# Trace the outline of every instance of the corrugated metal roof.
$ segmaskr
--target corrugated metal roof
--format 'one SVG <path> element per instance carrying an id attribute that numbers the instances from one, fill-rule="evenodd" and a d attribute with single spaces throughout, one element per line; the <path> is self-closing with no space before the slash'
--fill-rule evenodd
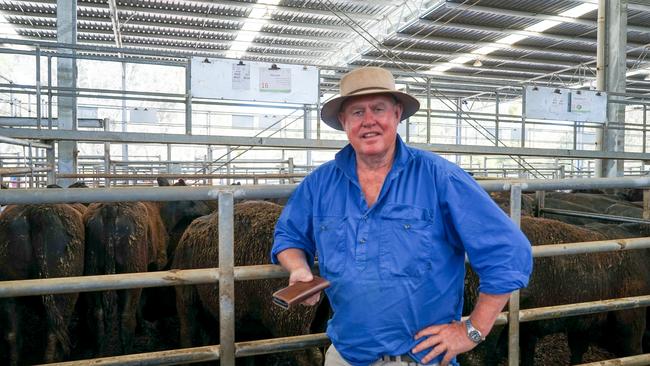
<path id="1" fill-rule="evenodd" d="M 481 59 L 483 64 L 480 70 L 471 67 L 472 61 L 446 70 L 449 75 L 476 75 L 495 79 L 524 78 L 557 71 L 596 59 L 596 11 L 591 11 L 575 20 L 557 17 L 560 13 L 586 3 L 578 0 L 436 0 L 429 2 L 413 0 L 400 1 L 304 0 L 282 0 L 274 7 L 255 0 L 116 0 L 120 37 L 124 47 L 172 51 L 182 57 L 193 54 L 206 54 L 224 57 L 236 42 L 243 28 L 253 19 L 264 24 L 240 57 L 251 60 L 327 65 L 336 59 L 348 61 L 350 66 L 389 62 L 386 54 L 397 54 L 405 70 L 425 70 L 460 57 Z M 22 36 L 32 39 L 52 40 L 56 38 L 56 0 L 0 0 L 0 11 Z M 78 0 L 78 43 L 107 46 L 116 45 L 109 0 Z M 630 0 L 628 15 L 628 50 L 650 43 L 650 5 L 647 1 Z M 560 20 L 558 24 L 537 34 L 526 32 L 527 28 L 545 20 Z M 628 64 L 632 64 L 645 51 L 638 49 L 628 54 Z M 507 37 L 518 40 L 513 44 L 494 44 Z M 356 57 L 344 57 L 346 53 L 362 52 Z M 377 40 L 382 44 L 368 44 Z M 427 10 L 418 6 L 431 6 Z"/>

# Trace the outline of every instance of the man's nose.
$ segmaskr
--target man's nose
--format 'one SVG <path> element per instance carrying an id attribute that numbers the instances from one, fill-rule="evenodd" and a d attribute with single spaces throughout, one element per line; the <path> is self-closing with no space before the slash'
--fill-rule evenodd
<path id="1" fill-rule="evenodd" d="M 372 125 L 376 122 L 372 110 L 369 109 L 364 112 L 362 119 L 362 126 L 368 126 Z"/>

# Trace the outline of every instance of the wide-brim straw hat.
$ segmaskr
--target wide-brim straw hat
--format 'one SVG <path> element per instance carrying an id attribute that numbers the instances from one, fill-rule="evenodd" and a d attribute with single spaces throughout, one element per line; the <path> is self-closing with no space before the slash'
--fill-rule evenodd
<path id="1" fill-rule="evenodd" d="M 400 120 L 408 118 L 418 111 L 420 106 L 419 101 L 410 95 L 396 90 L 394 78 L 390 71 L 377 67 L 362 67 L 349 72 L 342 77 L 340 83 L 340 96 L 330 100 L 323 105 L 321 111 L 321 119 L 329 126 L 338 130 L 344 130 L 338 118 L 341 107 L 345 100 L 351 97 L 373 94 L 380 94 L 385 93 L 393 95 L 403 106 L 403 112 Z"/>

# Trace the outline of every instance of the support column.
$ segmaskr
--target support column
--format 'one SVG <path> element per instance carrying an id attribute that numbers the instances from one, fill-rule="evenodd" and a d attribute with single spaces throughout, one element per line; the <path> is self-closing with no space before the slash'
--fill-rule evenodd
<path id="1" fill-rule="evenodd" d="M 57 0 L 57 43 L 76 44 L 77 28 L 77 0 Z M 58 96 L 58 128 L 65 130 L 77 130 L 77 100 L 74 92 L 64 92 L 68 96 Z M 72 141 L 60 141 L 58 144 L 58 173 L 76 173 L 77 164 L 76 159 L 78 151 L 76 142 Z M 76 64 L 76 59 L 72 58 L 57 57 L 57 86 L 65 88 L 76 88 L 77 75 Z M 61 54 L 74 55 L 76 51 L 69 49 L 59 49 L 57 53 Z M 65 187 L 71 184 L 73 180 L 69 179 L 59 179 L 58 184 Z"/>
<path id="2" fill-rule="evenodd" d="M 128 132 L 127 123 L 127 112 L 126 99 L 122 98 L 122 111 L 121 115 L 122 117 L 121 132 Z M 122 61 L 121 74 L 121 87 L 123 92 L 127 91 L 126 90 L 126 63 Z M 122 146 L 122 161 L 128 161 L 129 157 L 128 144 L 124 143 Z M 126 98 L 126 93 L 122 95 Z"/>
<path id="3" fill-rule="evenodd" d="M 461 145 L 462 141 L 462 100 L 458 97 L 456 101 L 456 109 L 457 107 L 456 115 L 456 120 L 455 145 Z M 457 154 L 455 156 L 455 161 L 458 166 L 461 162 L 461 156 Z M 472 168 L 471 163 L 469 168 Z"/>
<path id="4" fill-rule="evenodd" d="M 304 127 L 304 139 L 307 140 L 311 139 L 312 128 L 311 125 L 311 112 L 308 105 L 303 105 Z M 312 163 L 312 152 L 309 148 L 306 152 L 306 165 L 311 167 Z"/>
<path id="5" fill-rule="evenodd" d="M 597 89 L 609 92 L 624 93 L 626 89 L 626 55 L 627 33 L 627 0 L 599 0 L 598 18 L 597 81 Z M 607 110 L 607 121 L 603 129 L 598 132 L 598 143 L 602 151 L 623 151 L 625 142 L 624 137 L 626 132 L 622 129 L 610 129 L 609 126 L 618 124 L 625 125 L 625 104 L 608 103 Z M 614 177 L 623 175 L 624 167 L 624 160 L 617 160 L 604 159 L 596 161 L 596 176 L 603 177 Z M 609 96 L 609 100 L 615 100 L 619 97 Z"/>

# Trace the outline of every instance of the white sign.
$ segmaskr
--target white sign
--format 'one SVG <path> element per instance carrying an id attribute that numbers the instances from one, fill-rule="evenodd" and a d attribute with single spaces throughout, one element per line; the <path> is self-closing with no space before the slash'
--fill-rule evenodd
<path id="1" fill-rule="evenodd" d="M 232 86 L 234 90 L 250 90 L 250 65 L 241 63 L 232 65 Z"/>
<path id="2" fill-rule="evenodd" d="M 562 88 L 535 86 L 525 86 L 525 101 L 524 114 L 526 118 L 543 119 L 566 121 L 591 122 L 603 123 L 607 121 L 607 93 L 603 92 L 583 90 L 577 90 Z"/>
<path id="3" fill-rule="evenodd" d="M 261 92 L 286 93 L 291 93 L 291 69 L 281 69 L 274 67 L 266 69 L 260 67 L 259 87 Z"/>
<path id="4" fill-rule="evenodd" d="M 273 65 L 267 62 L 240 61 L 236 60 L 199 57 L 193 57 L 191 64 L 191 97 L 201 98 L 269 102 L 280 102 L 298 104 L 317 104 L 318 100 L 319 70 L 315 67 L 298 65 L 280 64 Z"/>

